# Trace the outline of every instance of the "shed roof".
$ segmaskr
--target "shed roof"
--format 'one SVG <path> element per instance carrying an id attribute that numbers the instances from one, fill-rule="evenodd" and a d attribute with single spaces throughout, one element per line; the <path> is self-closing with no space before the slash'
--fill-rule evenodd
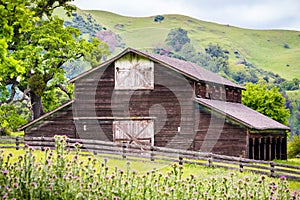
<path id="1" fill-rule="evenodd" d="M 28 123 L 24 125 L 19 128 L 18 127 L 18 131 L 21 131 L 34 124 L 48 117 L 64 108 L 73 104 L 74 100 L 74 99 L 71 100 L 65 103 L 51 111 L 47 113 L 46 113 L 38 118 L 29 122 Z"/>
<path id="2" fill-rule="evenodd" d="M 265 130 L 272 130 L 276 129 L 289 130 L 290 128 L 264 115 L 242 104 L 238 103 L 228 102 L 208 99 L 200 98 L 195 98 L 195 101 L 198 103 L 227 116 L 232 119 L 241 123 L 247 127 L 252 128 L 250 129 Z"/>
<path id="3" fill-rule="evenodd" d="M 244 89 L 243 87 L 228 80 L 222 77 L 195 64 L 188 61 L 181 60 L 176 58 L 172 58 L 167 56 L 160 55 L 142 51 L 130 48 L 128 48 L 116 56 L 96 67 L 89 70 L 74 78 L 69 81 L 73 82 L 77 80 L 102 67 L 108 66 L 110 64 L 124 55 L 130 52 L 132 52 L 145 57 L 149 58 L 149 59 L 159 63 L 180 73 L 197 81 L 202 81 L 220 84 L 242 89 Z"/>

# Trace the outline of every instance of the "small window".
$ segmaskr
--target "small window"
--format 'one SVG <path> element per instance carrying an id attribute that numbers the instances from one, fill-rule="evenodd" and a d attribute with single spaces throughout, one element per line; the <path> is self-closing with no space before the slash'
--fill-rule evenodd
<path id="1" fill-rule="evenodd" d="M 148 59 L 132 53 L 129 53 L 121 58 L 115 62 L 115 89 L 133 90 L 140 89 L 154 89 L 154 62 Z"/>
<path id="2" fill-rule="evenodd" d="M 133 144 L 142 145 L 154 145 L 154 124 L 153 120 L 131 120 L 129 121 L 114 121 L 113 124 L 113 136 L 114 142 L 120 142 Z"/>

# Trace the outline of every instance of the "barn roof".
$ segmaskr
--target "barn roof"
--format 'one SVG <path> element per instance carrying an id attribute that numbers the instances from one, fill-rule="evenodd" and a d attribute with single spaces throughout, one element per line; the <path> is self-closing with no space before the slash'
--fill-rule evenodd
<path id="1" fill-rule="evenodd" d="M 73 104 L 74 100 L 74 99 L 71 100 L 65 103 L 51 111 L 47 113 L 46 113 L 38 118 L 29 122 L 28 123 L 24 125 L 19 128 L 18 127 L 18 131 L 21 131 L 34 124 L 48 117 L 64 108 Z"/>
<path id="2" fill-rule="evenodd" d="M 202 81 L 215 83 L 223 85 L 225 85 L 242 89 L 244 89 L 243 87 L 228 80 L 222 77 L 195 64 L 188 61 L 181 60 L 179 59 L 152 53 L 141 51 L 135 49 L 129 48 L 128 48 L 116 56 L 96 67 L 91 69 L 74 78 L 70 80 L 70 82 L 74 82 L 75 81 L 102 67 L 108 66 L 108 65 L 117 60 L 127 53 L 132 52 L 150 59 L 176 71 L 184 75 L 197 81 Z"/>
<path id="3" fill-rule="evenodd" d="M 290 128 L 264 115 L 242 104 L 238 103 L 228 102 L 208 99 L 200 98 L 195 98 L 194 100 L 198 103 L 229 117 L 230 118 L 252 129 L 263 130 L 272 129 L 276 129 L 289 130 Z"/>

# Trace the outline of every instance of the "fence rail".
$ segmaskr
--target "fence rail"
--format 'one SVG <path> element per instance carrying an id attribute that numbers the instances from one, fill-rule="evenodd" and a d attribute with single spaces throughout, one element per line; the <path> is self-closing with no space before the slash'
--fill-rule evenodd
<path id="1" fill-rule="evenodd" d="M 186 163 L 200 165 L 210 167 L 217 167 L 231 169 L 241 171 L 239 172 L 249 171 L 274 177 L 279 177 L 284 176 L 289 179 L 300 181 L 300 166 L 294 166 L 267 161 L 255 160 L 209 153 L 175 149 L 152 146 L 146 146 L 123 143 L 118 143 L 95 140 L 77 139 L 73 139 L 67 138 L 67 148 L 73 149 L 75 143 L 81 143 L 81 151 L 85 151 L 100 155 L 104 157 L 116 159 L 120 159 L 137 160 L 151 162 L 161 162 L 165 163 L 176 162 L 180 164 Z M 0 148 L 14 148 L 18 149 L 23 148 L 24 144 L 28 144 L 36 149 L 43 149 L 46 147 L 55 148 L 55 139 L 52 137 L 8 137 L 0 136 Z"/>

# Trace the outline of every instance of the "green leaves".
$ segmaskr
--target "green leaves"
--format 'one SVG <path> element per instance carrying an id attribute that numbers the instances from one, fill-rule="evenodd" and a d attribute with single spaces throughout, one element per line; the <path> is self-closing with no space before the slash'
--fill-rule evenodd
<path id="1" fill-rule="evenodd" d="M 247 91 L 243 91 L 243 94 L 242 103 L 247 106 L 273 119 L 283 124 L 287 125 L 288 123 L 288 119 L 290 115 L 289 110 L 285 108 L 285 99 L 275 86 L 274 88 L 269 89 L 267 87 L 267 85 L 263 84 L 257 84 L 249 83 L 245 86 L 246 90 Z"/>
<path id="2" fill-rule="evenodd" d="M 80 31 L 76 28 L 64 26 L 64 20 L 56 16 L 53 16 L 54 9 L 62 6 L 69 15 L 75 8 L 69 4 L 70 0 L 7 0 L 9 1 L 0 0 L 0 23 L 1 27 L 0 34 L 0 71 L 1 75 L 0 82 L 0 92 L 1 102 L 11 101 L 15 100 L 14 93 L 8 91 L 6 85 L 14 84 L 14 88 L 23 92 L 27 91 L 27 98 L 32 105 L 33 115 L 36 119 L 43 112 L 40 100 L 47 90 L 47 96 L 44 100 L 56 98 L 57 92 L 53 92 L 55 87 L 60 88 L 60 92 L 66 92 L 68 97 L 71 97 L 66 88 L 66 82 L 65 73 L 63 66 L 67 61 L 71 62 L 75 60 L 82 59 L 89 61 L 93 66 L 98 65 L 101 61 L 104 55 L 108 54 L 108 48 L 106 44 L 98 39 L 90 38 L 89 41 L 80 38 Z M 46 107 L 53 109 L 53 104 Z M 60 100 L 56 105 L 63 102 Z M 50 98 L 49 95 L 55 95 Z"/>
<path id="3" fill-rule="evenodd" d="M 16 131 L 17 128 L 22 125 L 26 123 L 26 121 L 24 117 L 18 113 L 16 108 L 15 107 L 15 106 L 7 104 L 4 104 L 0 106 L 0 125 L 1 123 L 0 130 L 4 131 L 2 130 L 8 131 L 12 131 L 10 130 Z M 1 136 L 1 132 L 0 134 Z"/>

